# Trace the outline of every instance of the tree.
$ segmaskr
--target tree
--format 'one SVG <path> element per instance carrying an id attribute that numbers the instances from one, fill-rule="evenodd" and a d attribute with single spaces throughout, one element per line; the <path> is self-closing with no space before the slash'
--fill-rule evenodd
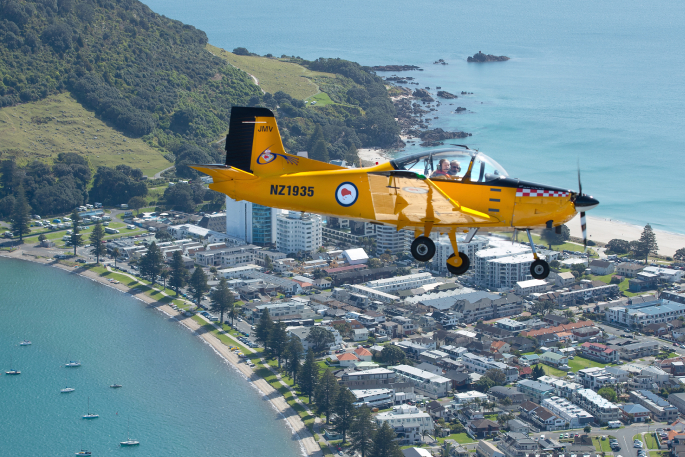
<path id="1" fill-rule="evenodd" d="M 538 364 L 536 364 L 532 369 L 532 378 L 535 380 L 545 375 L 544 369 Z"/>
<path id="2" fill-rule="evenodd" d="M 47 240 L 47 236 L 44 234 L 40 234 L 38 237 L 39 242 L 43 242 L 43 241 Z"/>
<path id="3" fill-rule="evenodd" d="M 306 336 L 306 341 L 312 344 L 313 349 L 315 353 L 320 354 L 326 352 L 329 348 L 334 342 L 335 338 L 332 332 L 324 327 L 319 326 L 311 327 L 311 328 L 307 337 Z"/>
<path id="4" fill-rule="evenodd" d="M 136 214 L 139 214 L 139 210 L 147 205 L 147 203 L 146 199 L 141 196 L 135 196 L 131 198 L 130 198 L 128 202 L 128 205 L 130 209 L 132 209 L 136 210 Z"/>
<path id="5" fill-rule="evenodd" d="M 403 350 L 397 346 L 392 344 L 388 344 L 382 349 L 381 354 L 381 360 L 385 363 L 391 365 L 395 365 L 403 363 L 406 357 L 406 356 Z"/>
<path id="6" fill-rule="evenodd" d="M 627 254 L 630 250 L 630 244 L 628 241 L 619 239 L 612 239 L 607 243 L 606 247 L 607 253 L 618 254 Z"/>
<path id="7" fill-rule="evenodd" d="M 589 424 L 584 427 L 584 432 L 586 433 L 590 433 L 592 430 L 592 428 Z"/>
<path id="8" fill-rule="evenodd" d="M 547 242 L 549 246 L 562 244 L 570 238 L 570 229 L 565 225 L 561 225 L 561 233 L 557 234 L 555 230 L 547 229 L 543 230 L 541 236 L 542 239 Z"/>
<path id="9" fill-rule="evenodd" d="M 369 457 L 402 457 L 403 454 L 396 440 L 396 434 L 387 421 L 385 420 L 374 436 L 372 449 L 369 454 Z"/>
<path id="10" fill-rule="evenodd" d="M 161 271 L 164 264 L 163 261 L 163 255 L 161 251 L 154 241 L 149 246 L 147 252 L 140 258 L 139 267 L 141 276 L 145 277 L 153 284 L 155 283 Z"/>
<path id="11" fill-rule="evenodd" d="M 681 262 L 685 261 L 685 248 L 680 248 L 675 252 L 674 257 L 673 255 L 674 260 Z"/>
<path id="12" fill-rule="evenodd" d="M 96 255 L 96 264 L 99 264 L 99 257 L 103 255 L 106 251 L 103 241 L 105 234 L 104 228 L 100 222 L 97 222 L 92 231 L 90 235 L 89 239 L 91 243 L 91 253 Z"/>
<path id="13" fill-rule="evenodd" d="M 179 289 L 185 286 L 188 276 L 188 272 L 183 261 L 181 250 L 173 251 L 171 266 L 171 275 L 169 283 L 172 288 L 174 288 L 177 298 L 179 295 Z"/>
<path id="14" fill-rule="evenodd" d="M 617 395 L 615 390 L 610 387 L 606 386 L 601 388 L 596 392 L 601 396 L 603 397 L 607 400 L 611 402 L 616 402 L 617 400 Z"/>
<path id="15" fill-rule="evenodd" d="M 300 339 L 294 335 L 290 335 L 286 352 L 286 367 L 285 365 L 286 372 L 290 374 L 294 382 L 297 382 L 301 367 L 300 359 L 304 356 L 304 349 Z"/>
<path id="16" fill-rule="evenodd" d="M 353 404 L 357 399 L 347 386 L 341 386 L 335 401 L 333 412 L 335 415 L 333 422 L 335 430 L 343 436 L 342 443 L 346 443 L 346 439 L 347 433 L 350 429 L 354 418 L 355 408 Z"/>
<path id="17" fill-rule="evenodd" d="M 224 313 L 233 306 L 234 300 L 234 296 L 228 287 L 226 279 L 222 277 L 216 290 L 211 293 L 211 305 L 210 309 L 214 312 L 218 312 L 220 315 L 220 319 L 219 321 L 222 325 L 224 321 L 223 319 Z"/>
<path id="18" fill-rule="evenodd" d="M 490 369 L 483 375 L 487 377 L 494 381 L 496 386 L 502 386 L 506 385 L 506 375 L 502 370 L 494 368 L 496 369 Z"/>
<path id="19" fill-rule="evenodd" d="M 335 376 L 329 368 L 326 368 L 319 380 L 315 394 L 315 401 L 318 414 L 325 414 L 326 418 L 326 423 L 330 423 L 330 416 L 333 411 L 335 402 L 338 392 L 338 384 Z"/>
<path id="20" fill-rule="evenodd" d="M 378 268 L 382 267 L 382 263 L 379 258 L 371 257 L 373 258 L 369 258 L 368 263 L 367 261 L 368 268 L 372 269 L 374 268 Z"/>
<path id="21" fill-rule="evenodd" d="M 347 321 L 343 321 L 335 324 L 333 326 L 341 335 L 341 336 L 345 337 L 348 335 L 352 332 L 351 324 Z"/>
<path id="22" fill-rule="evenodd" d="M 268 308 L 264 308 L 262 311 L 254 332 L 256 341 L 262 344 L 265 350 L 268 350 L 268 344 L 269 338 L 274 326 L 274 324 L 270 316 Z"/>
<path id="23" fill-rule="evenodd" d="M 287 349 L 288 341 L 288 335 L 285 329 L 286 325 L 283 323 L 279 322 L 274 324 L 268 339 L 268 346 L 273 356 L 277 358 L 279 369 L 281 366 L 281 360 Z"/>
<path id="24" fill-rule="evenodd" d="M 11 228 L 15 235 L 18 234 L 19 236 L 20 243 L 23 243 L 23 236 L 30 233 L 29 223 L 30 221 L 30 213 L 29 215 L 30 208 L 28 203 L 26 197 L 23 185 L 20 184 L 17 189 L 15 198 L 15 202 L 12 213 L 11 220 Z"/>
<path id="25" fill-rule="evenodd" d="M 512 403 L 512 401 L 510 397 L 505 397 L 499 402 L 504 406 L 510 406 Z"/>
<path id="26" fill-rule="evenodd" d="M 170 270 L 167 268 L 162 268 L 161 272 L 160 273 L 160 277 L 163 281 L 163 287 L 165 291 L 166 289 L 166 282 L 170 275 Z"/>
<path id="27" fill-rule="evenodd" d="M 356 409 L 350 430 L 350 434 L 351 450 L 361 453 L 361 457 L 365 457 L 370 454 L 374 444 L 374 439 L 376 432 L 376 424 L 372 416 L 371 411 L 367 406 L 361 406 Z"/>
<path id="28" fill-rule="evenodd" d="M 72 233 L 70 241 L 74 249 L 74 256 L 76 256 L 76 250 L 78 246 L 82 246 L 83 242 L 82 237 L 80 233 L 79 224 L 81 217 L 75 209 L 70 216 L 72 220 Z"/>
<path id="29" fill-rule="evenodd" d="M 640 238 L 637 243 L 637 249 L 635 253 L 637 258 L 644 258 L 647 264 L 649 254 L 657 254 L 658 248 L 656 237 L 652 229 L 650 224 L 646 224 Z"/>
<path id="30" fill-rule="evenodd" d="M 16 178 L 17 172 L 16 165 L 13 159 L 9 159 L 7 160 L 3 160 L 0 164 L 0 171 L 1 175 L 0 182 L 2 185 L 3 195 L 8 196 L 13 195 L 15 190 L 14 186 L 18 180 Z"/>
<path id="31" fill-rule="evenodd" d="M 308 403 L 311 404 L 311 398 L 316 388 L 319 377 L 319 365 L 315 362 L 313 350 L 310 348 L 307 352 L 304 364 L 302 366 L 300 372 L 298 384 L 303 395 L 308 395 Z"/>
<path id="32" fill-rule="evenodd" d="M 266 270 L 269 271 L 273 270 L 273 263 L 270 257 L 271 256 L 265 255 L 265 257 L 264 261 Z"/>
<path id="33" fill-rule="evenodd" d="M 118 257 L 120 253 L 119 248 L 116 247 L 112 249 L 112 256 L 114 259 L 115 263 L 115 267 L 116 269 L 116 265 Z"/>
<path id="34" fill-rule="evenodd" d="M 196 300 L 196 303 L 199 307 L 202 296 L 210 289 L 207 283 L 207 278 L 202 268 L 198 266 L 195 269 L 189 281 L 189 286 L 191 290 L 193 298 Z"/>
<path id="35" fill-rule="evenodd" d="M 490 378 L 486 376 L 483 376 L 476 382 L 474 386 L 476 390 L 477 390 L 484 393 L 486 392 L 491 388 L 495 386 L 495 382 Z"/>

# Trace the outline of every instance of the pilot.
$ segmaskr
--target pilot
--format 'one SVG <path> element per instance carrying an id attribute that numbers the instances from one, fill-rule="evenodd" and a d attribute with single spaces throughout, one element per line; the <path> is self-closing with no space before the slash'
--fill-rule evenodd
<path id="1" fill-rule="evenodd" d="M 450 168 L 448 172 L 449 176 L 456 176 L 460 173 L 461 169 L 459 162 L 456 160 L 452 160 L 450 164 Z"/>
<path id="2" fill-rule="evenodd" d="M 438 169 L 432 173 L 431 178 L 449 178 L 449 174 L 450 164 L 448 160 L 443 158 L 444 159 L 440 159 Z"/>

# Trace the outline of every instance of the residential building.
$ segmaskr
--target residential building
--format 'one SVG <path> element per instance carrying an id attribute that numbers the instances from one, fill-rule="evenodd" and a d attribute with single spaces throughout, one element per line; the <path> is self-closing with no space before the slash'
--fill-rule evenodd
<path id="1" fill-rule="evenodd" d="M 454 253 L 451 243 L 447 236 L 440 236 L 435 239 L 436 253 L 432 263 L 433 263 L 433 268 L 437 268 L 438 271 L 443 274 L 447 272 L 446 262 L 450 255 Z M 457 236 L 459 251 L 464 253 L 471 259 L 475 259 L 476 252 L 487 248 L 489 244 L 488 238 L 484 236 L 476 235 L 467 243 L 464 242 L 464 237 Z M 470 269 L 473 270 L 473 263 Z"/>
<path id="2" fill-rule="evenodd" d="M 654 323 L 668 322 L 676 319 L 681 316 L 685 316 L 685 303 L 681 303 L 665 299 L 659 299 L 629 305 L 609 308 L 605 312 L 605 319 L 609 322 L 626 326 L 630 328 L 634 328 Z"/>
<path id="3" fill-rule="evenodd" d="M 678 408 L 679 411 L 683 414 L 685 414 L 685 393 L 671 393 L 673 394 L 669 394 L 668 399 L 669 402 Z"/>
<path id="4" fill-rule="evenodd" d="M 276 246 L 278 250 L 285 253 L 312 252 L 322 246 L 322 221 L 321 216 L 310 213 L 303 213 L 294 211 L 290 211 L 286 214 L 278 214 L 276 217 Z"/>
<path id="5" fill-rule="evenodd" d="M 369 386 L 376 385 L 380 386 L 385 385 L 389 386 L 398 382 L 397 374 L 393 371 L 385 368 L 376 368 L 374 369 L 361 371 L 345 372 L 341 377 L 339 383 L 352 389 L 356 388 L 361 389 Z"/>
<path id="6" fill-rule="evenodd" d="M 366 264 L 368 261 L 368 256 L 363 248 L 356 248 L 344 250 L 342 254 L 348 265 L 357 265 Z"/>
<path id="7" fill-rule="evenodd" d="M 539 403 L 544 399 L 554 396 L 554 388 L 548 384 L 526 379 L 518 381 L 517 385 L 517 389 L 524 394 L 527 395 L 535 401 Z"/>
<path id="8" fill-rule="evenodd" d="M 256 251 L 256 264 L 265 267 L 267 266 L 266 259 L 269 258 L 273 265 L 276 261 L 281 260 L 286 258 L 286 254 L 281 252 L 268 250 L 264 249 L 259 249 L 261 250 Z"/>
<path id="9" fill-rule="evenodd" d="M 570 286 L 575 283 L 575 277 L 572 273 L 568 272 L 563 272 L 561 273 L 557 273 L 555 279 L 555 285 L 558 287 L 565 288 Z"/>
<path id="10" fill-rule="evenodd" d="M 506 397 L 510 400 L 512 404 L 519 404 L 525 401 L 525 396 L 514 387 L 495 386 L 495 387 L 490 388 L 488 392 L 489 396 L 498 401 L 504 400 Z"/>
<path id="11" fill-rule="evenodd" d="M 602 260 L 595 259 L 590 261 L 589 265 L 590 271 L 591 269 L 592 274 L 602 276 L 614 273 L 615 269 L 615 265 L 614 262 Z"/>
<path id="12" fill-rule="evenodd" d="M 536 405 L 537 407 L 528 414 L 528 416 L 533 424 L 534 424 L 542 430 L 549 431 L 562 430 L 567 428 L 567 421 L 554 413 L 545 407 Z"/>
<path id="13" fill-rule="evenodd" d="M 392 254 L 396 254 L 403 253 L 408 251 L 411 243 L 414 239 L 413 232 L 405 229 L 399 230 L 394 226 L 378 225 L 376 228 L 376 254 L 380 255 L 388 251 Z"/>
<path id="14" fill-rule="evenodd" d="M 433 421 L 428 413 L 421 412 L 416 406 L 402 405 L 392 407 L 392 411 L 379 413 L 374 418 L 379 427 L 386 421 L 393 429 L 398 437 L 398 444 L 403 445 L 421 442 L 424 431 L 432 431 L 434 427 Z"/>
<path id="15" fill-rule="evenodd" d="M 195 262 L 200 265 L 207 267 L 216 267 L 229 268 L 254 264 L 256 255 L 259 248 L 254 245 L 245 245 L 214 250 L 200 251 L 196 252 L 195 257 Z"/>
<path id="16" fill-rule="evenodd" d="M 527 329 L 527 325 L 523 322 L 516 321 L 508 318 L 498 320 L 493 324 L 498 327 L 509 331 L 516 334 Z"/>
<path id="17" fill-rule="evenodd" d="M 293 335 L 299 338 L 304 348 L 305 352 L 310 349 L 313 345 L 307 340 L 310 330 L 314 327 L 297 326 L 295 327 L 287 327 L 286 331 L 291 335 Z M 341 347 L 343 343 L 342 337 L 336 329 L 332 327 L 323 327 L 334 335 L 334 340 L 331 344 L 329 348 L 331 351 L 338 347 Z"/>
<path id="18" fill-rule="evenodd" d="M 543 293 L 551 288 L 551 286 L 546 281 L 537 279 L 529 279 L 531 280 L 519 281 L 514 285 L 514 293 L 520 296 L 525 297 L 533 293 Z"/>
<path id="19" fill-rule="evenodd" d="M 515 295 L 507 295 L 509 296 L 494 299 L 485 297 L 473 302 L 469 301 L 466 297 L 461 297 L 457 296 L 454 302 L 454 311 L 461 322 L 466 323 L 472 323 L 481 320 L 488 320 L 521 314 L 523 311 L 523 303 L 521 298 Z"/>
<path id="20" fill-rule="evenodd" d="M 633 360 L 659 354 L 659 345 L 656 341 L 646 340 L 645 341 L 619 346 L 610 346 L 619 352 L 620 358 L 627 360 Z"/>
<path id="21" fill-rule="evenodd" d="M 610 385 L 615 384 L 617 381 L 615 377 L 609 373 L 608 374 L 604 368 L 596 367 L 592 367 L 578 370 L 577 375 L 578 379 L 583 386 L 588 389 L 598 390 L 605 385 L 609 384 Z"/>
<path id="22" fill-rule="evenodd" d="M 650 417 L 650 411 L 642 405 L 633 403 L 625 403 L 627 404 L 618 405 L 621 412 L 622 418 L 625 422 L 629 423 L 646 422 Z"/>
<path id="23" fill-rule="evenodd" d="M 491 369 L 498 369 L 505 373 L 507 383 L 515 381 L 518 379 L 518 370 L 515 368 L 507 365 L 503 363 L 494 361 L 493 359 L 480 356 L 468 352 L 463 354 L 462 355 L 462 363 L 464 364 L 465 368 L 472 372 L 483 374 Z"/>
<path id="24" fill-rule="evenodd" d="M 199 222 L 198 225 L 200 227 L 206 228 L 213 231 L 225 233 L 226 229 L 227 218 L 225 212 L 218 212 L 220 213 L 205 214 Z"/>
<path id="25" fill-rule="evenodd" d="M 594 416 L 597 421 L 601 424 L 611 421 L 619 420 L 620 416 L 620 411 L 618 406 L 602 397 L 593 390 L 587 389 L 583 389 L 575 392 L 574 397 L 574 402 L 579 406 Z"/>
<path id="26" fill-rule="evenodd" d="M 664 421 L 670 423 L 678 417 L 679 411 L 677 407 L 648 390 L 633 390 L 629 392 L 630 400 L 641 405 L 649 410 L 654 420 L 663 422 Z"/>
<path id="27" fill-rule="evenodd" d="M 251 309 L 251 314 L 250 319 L 254 322 L 258 321 L 265 309 L 268 310 L 270 317 L 276 321 L 294 319 L 312 319 L 317 318 L 320 316 L 308 306 L 303 303 L 296 301 L 287 301 L 289 302 L 275 303 L 271 303 L 258 305 Z"/>
<path id="28" fill-rule="evenodd" d="M 280 209 L 271 208 L 246 201 L 237 201 L 226 196 L 226 218 L 225 229 L 227 234 L 237 238 L 245 240 L 248 243 L 252 243 L 264 246 L 276 243 L 276 231 L 277 229 L 276 218 L 281 213 Z"/>
<path id="29" fill-rule="evenodd" d="M 476 439 L 483 439 L 491 437 L 496 435 L 499 433 L 500 427 L 498 423 L 487 419 L 477 419 L 469 421 L 466 428 L 469 435 Z"/>
<path id="30" fill-rule="evenodd" d="M 407 365 L 398 365 L 389 368 L 397 374 L 398 379 L 413 384 L 416 391 L 421 393 L 433 399 L 447 396 L 451 386 L 451 381 L 445 377 Z"/>
<path id="31" fill-rule="evenodd" d="M 477 445 L 476 449 L 476 453 L 478 457 L 506 457 L 504 453 L 496 447 L 494 443 L 488 441 L 480 440 Z"/>
<path id="32" fill-rule="evenodd" d="M 379 291 L 362 285 L 356 284 L 351 284 L 344 286 L 348 289 L 353 293 L 354 293 L 368 297 L 371 300 L 379 301 L 385 303 L 391 303 L 399 301 L 399 297 L 395 295 L 389 294 L 385 292 Z"/>
<path id="33" fill-rule="evenodd" d="M 582 385 L 577 383 L 566 381 L 562 379 L 557 378 L 550 376 L 541 376 L 537 381 L 541 383 L 548 384 L 554 388 L 554 393 L 558 396 L 563 397 L 569 400 L 573 399 L 573 394 L 578 390 L 582 389 L 584 387 Z"/>
<path id="34" fill-rule="evenodd" d="M 582 356 L 592 360 L 595 360 L 604 363 L 615 363 L 619 361 L 619 352 L 615 349 L 609 347 L 603 344 L 586 342 L 581 345 L 581 352 Z"/>
<path id="35" fill-rule="evenodd" d="M 643 270 L 644 265 L 636 263 L 622 262 L 616 266 L 616 273 L 621 276 L 629 278 L 634 278 L 637 274 Z"/>
<path id="36" fill-rule="evenodd" d="M 648 366 L 641 371 L 641 375 L 645 375 L 650 377 L 653 381 L 655 383 L 660 386 L 663 386 L 669 383 L 670 378 L 670 374 L 665 371 L 657 366 Z"/>
<path id="37" fill-rule="evenodd" d="M 394 277 L 367 282 L 365 286 L 384 292 L 390 292 L 417 288 L 425 284 L 435 283 L 436 280 L 431 273 L 426 272 L 420 273 Z"/>
<path id="38" fill-rule="evenodd" d="M 540 360 L 544 363 L 550 366 L 557 368 L 568 367 L 568 358 L 564 355 L 553 352 L 546 352 L 540 355 Z"/>
<path id="39" fill-rule="evenodd" d="M 385 388 L 379 389 L 371 389 L 351 390 L 351 392 L 355 397 L 355 406 L 363 406 L 385 408 L 395 404 L 395 393 L 393 389 Z"/>
<path id="40" fill-rule="evenodd" d="M 643 269 L 644 272 L 652 274 L 657 275 L 660 281 L 672 283 L 678 282 L 682 279 L 683 271 L 669 268 L 656 267 L 652 266 L 648 266 Z"/>
<path id="41" fill-rule="evenodd" d="M 507 457 L 528 457 L 529 454 L 536 454 L 539 449 L 538 443 L 527 435 L 522 433 L 514 432 L 510 432 L 503 435 L 497 446 L 505 455 Z"/>
<path id="42" fill-rule="evenodd" d="M 528 424 L 517 419 L 512 419 L 507 422 L 508 429 L 512 432 L 522 433 L 528 435 L 531 430 L 531 426 Z"/>
<path id="43" fill-rule="evenodd" d="M 475 391 L 468 391 L 466 392 L 457 392 L 454 396 L 453 403 L 456 405 L 467 405 L 474 402 L 477 398 L 481 401 L 488 400 L 488 395 L 481 392 Z"/>
<path id="44" fill-rule="evenodd" d="M 569 424 L 568 428 L 580 428 L 589 423 L 593 422 L 594 420 L 593 416 L 567 399 L 557 396 L 552 396 L 543 400 L 541 405 L 564 420 Z"/>
<path id="45" fill-rule="evenodd" d="M 560 293 L 556 300 L 557 304 L 560 306 L 572 306 L 578 303 L 589 303 L 595 301 L 602 300 L 619 295 L 620 291 L 617 284 L 611 284 L 607 285 L 569 291 Z"/>

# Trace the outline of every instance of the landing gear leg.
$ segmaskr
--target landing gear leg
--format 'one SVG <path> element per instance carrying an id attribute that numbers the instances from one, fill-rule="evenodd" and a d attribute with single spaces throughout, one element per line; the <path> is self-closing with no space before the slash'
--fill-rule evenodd
<path id="1" fill-rule="evenodd" d="M 447 259 L 446 264 L 448 271 L 453 274 L 458 276 L 464 274 L 468 269 L 470 265 L 470 261 L 467 255 L 463 253 L 459 252 L 457 243 L 456 238 L 456 230 L 449 231 L 449 237 L 454 253 Z"/>
<path id="2" fill-rule="evenodd" d="M 547 278 L 550 272 L 550 268 L 548 264 L 545 260 L 539 258 L 536 252 L 532 237 L 529 229 L 526 229 L 530 245 L 535 259 L 530 268 L 531 276 L 535 279 L 543 279 Z"/>

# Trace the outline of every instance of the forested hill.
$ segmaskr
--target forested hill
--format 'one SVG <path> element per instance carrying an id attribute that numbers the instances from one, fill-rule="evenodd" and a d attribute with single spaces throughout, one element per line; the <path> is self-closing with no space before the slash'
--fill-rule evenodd
<path id="1" fill-rule="evenodd" d="M 301 100 L 294 100 L 285 93 L 263 94 L 248 75 L 205 50 L 207 39 L 205 33 L 193 27 L 155 13 L 137 0 L 0 0 L 0 107 L 42 99 L 52 94 L 69 91 L 83 104 L 117 129 L 131 136 L 141 136 L 151 144 L 174 153 L 179 174 L 193 173 L 178 166 L 188 162 L 223 161 L 223 151 L 211 144 L 226 133 L 231 105 L 262 105 L 274 109 L 279 105 L 279 122 L 290 119 L 284 130 L 286 145 L 299 150 L 311 143 L 316 124 L 324 126 L 324 143 L 331 151 L 331 158 L 342 157 L 345 150 L 363 146 L 387 147 L 397 142 L 399 130 L 394 120 L 395 112 L 381 79 L 356 64 L 336 59 L 314 62 L 298 61 L 302 65 L 323 68 L 327 71 L 345 75 L 352 83 L 345 86 L 344 99 L 331 106 L 306 108 Z"/>

